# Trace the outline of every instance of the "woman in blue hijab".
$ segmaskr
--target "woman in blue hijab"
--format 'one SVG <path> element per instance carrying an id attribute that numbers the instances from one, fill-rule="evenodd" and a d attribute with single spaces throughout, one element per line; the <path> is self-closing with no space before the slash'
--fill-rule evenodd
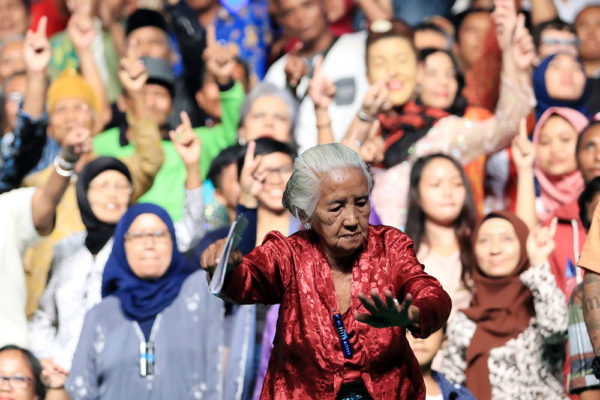
<path id="1" fill-rule="evenodd" d="M 549 107 L 565 107 L 574 109 L 587 116 L 586 104 L 587 98 L 587 81 L 583 64 L 579 58 L 567 53 L 556 53 L 545 58 L 533 71 L 533 86 L 537 103 L 535 111 L 536 121 Z"/>
<path id="2" fill-rule="evenodd" d="M 102 302 L 88 312 L 65 387 L 72 399 L 183 399 L 187 398 L 240 399 L 247 384 L 244 371 L 253 347 L 254 314 L 240 307 L 230 328 L 225 323 L 225 302 L 208 294 L 206 276 L 203 270 L 194 271 L 186 267 L 183 255 L 178 251 L 173 224 L 165 209 L 152 204 L 138 204 L 129 208 L 116 226 L 112 252 L 105 268 L 102 284 Z M 228 368 L 222 369 L 225 361 Z M 231 351 L 223 352 L 228 346 Z"/>

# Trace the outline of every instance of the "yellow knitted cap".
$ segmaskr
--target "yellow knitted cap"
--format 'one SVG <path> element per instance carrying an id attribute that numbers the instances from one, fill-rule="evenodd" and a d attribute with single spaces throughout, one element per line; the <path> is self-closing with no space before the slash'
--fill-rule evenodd
<path id="1" fill-rule="evenodd" d="M 68 68 L 63 71 L 51 84 L 48 90 L 47 97 L 47 107 L 48 113 L 52 112 L 57 102 L 60 100 L 68 98 L 79 98 L 86 102 L 98 117 L 102 111 L 99 97 L 95 91 L 87 81 L 74 69 Z"/>

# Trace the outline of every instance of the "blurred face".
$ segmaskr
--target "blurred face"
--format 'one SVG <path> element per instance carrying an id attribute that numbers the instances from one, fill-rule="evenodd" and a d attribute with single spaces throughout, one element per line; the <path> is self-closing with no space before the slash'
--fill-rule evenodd
<path id="1" fill-rule="evenodd" d="M 160 126 L 163 126 L 172 109 L 172 98 L 168 89 L 162 85 L 156 84 L 146 84 L 143 89 L 143 93 L 146 106 L 151 112 L 153 120 Z"/>
<path id="2" fill-rule="evenodd" d="M 325 0 L 324 3 L 325 3 L 326 11 L 327 18 L 330 23 L 338 21 L 343 18 L 348 10 L 346 7 L 346 0 Z"/>
<path id="3" fill-rule="evenodd" d="M 90 181 L 87 194 L 89 203 L 93 213 L 100 221 L 110 224 L 116 224 L 120 219 L 127 209 L 132 191 L 132 187 L 125 175 L 118 171 L 114 170 L 105 170 Z"/>
<path id="4" fill-rule="evenodd" d="M 545 82 L 547 91 L 550 97 L 557 100 L 576 100 L 582 97 L 585 88 L 586 78 L 583 68 L 575 58 L 567 54 L 559 54 L 553 58 L 549 64 L 545 74 Z"/>
<path id="5" fill-rule="evenodd" d="M 158 216 L 148 213 L 141 214 L 134 220 L 126 234 L 125 245 L 125 249 L 127 261 L 131 269 L 135 275 L 142 279 L 156 279 L 162 277 L 168 269 L 172 258 L 173 242 L 166 224 L 158 217 Z"/>
<path id="6" fill-rule="evenodd" d="M 21 400 L 33 400 L 39 397 L 35 395 L 34 386 L 34 377 L 30 366 L 25 356 L 19 350 L 6 350 L 0 353 L 0 376 L 10 378 L 10 382 L 4 379 L 0 379 L 0 399 Z"/>
<path id="7" fill-rule="evenodd" d="M 585 182 L 589 182 L 595 177 L 600 176 L 600 126 L 593 126 L 585 131 L 581 139 L 579 149 L 577 155 L 577 160 L 579 169 L 583 176 Z"/>
<path id="8" fill-rule="evenodd" d="M 15 127 L 19 105 L 25 94 L 26 84 L 26 79 L 25 75 L 19 75 L 14 77 L 9 81 L 7 82 L 6 87 L 4 110 L 5 112 L 7 125 L 5 127 L 5 132 L 13 132 Z"/>
<path id="9" fill-rule="evenodd" d="M 350 256 L 361 248 L 368 235 L 368 221 L 370 213 L 370 206 L 367 180 L 358 168 L 346 168 L 344 169 L 336 169 L 321 177 L 320 190 L 320 197 L 311 220 L 312 227 L 318 235 L 326 253 L 329 258 L 337 259 Z"/>
<path id="10" fill-rule="evenodd" d="M 442 158 L 434 158 L 426 164 L 422 171 L 422 175 L 418 187 L 420 200 L 419 203 L 426 217 L 438 224 L 448 226 L 453 224 L 463 208 L 466 196 L 466 189 L 460 171 L 449 160 Z"/>
<path id="11" fill-rule="evenodd" d="M 84 101 L 78 98 L 66 98 L 58 101 L 55 105 L 53 109 L 49 111 L 49 118 L 48 133 L 61 145 L 66 136 L 75 127 L 84 127 L 94 133 L 94 113 L 88 104 Z"/>
<path id="12" fill-rule="evenodd" d="M 145 26 L 132 31 L 127 38 L 127 54 L 137 57 L 149 57 L 170 60 L 171 54 L 171 50 L 167 35 L 164 31 L 158 28 L 150 26 Z"/>
<path id="13" fill-rule="evenodd" d="M 518 265 L 521 250 L 519 241 L 513 226 L 508 220 L 501 218 L 490 218 L 481 225 L 476 238 L 475 247 L 475 255 L 481 271 L 486 275 L 490 277 L 502 277 L 510 275 Z"/>
<path id="14" fill-rule="evenodd" d="M 459 51 L 464 62 L 468 69 L 483 54 L 483 48 L 486 36 L 491 26 L 492 21 L 490 15 L 486 12 L 475 12 L 465 17 L 459 29 L 458 40 Z"/>
<path id="15" fill-rule="evenodd" d="M 0 40 L 12 35 L 25 34 L 29 25 L 29 16 L 22 0 L 0 0 Z"/>
<path id="16" fill-rule="evenodd" d="M 596 60 L 600 59 L 600 7 L 596 6 L 591 6 L 580 12 L 575 21 L 575 27 L 580 43 L 580 47 L 579 49 L 582 59 L 587 60 Z"/>
<path id="17" fill-rule="evenodd" d="M 25 70 L 24 52 L 23 41 L 15 41 L 4 44 L 0 50 L 0 81 L 3 81 L 11 75 L 16 72 Z"/>
<path id="18" fill-rule="evenodd" d="M 327 21 L 325 8 L 321 0 L 279 0 L 279 21 L 292 37 L 296 37 L 303 42 L 313 42 L 323 35 L 327 29 Z"/>
<path id="19" fill-rule="evenodd" d="M 214 119 L 219 120 L 221 116 L 221 104 L 219 87 L 213 78 L 207 74 L 206 74 L 203 86 L 196 94 L 196 100 L 199 107 L 209 116 Z"/>
<path id="20" fill-rule="evenodd" d="M 458 89 L 458 82 L 456 78 L 456 72 L 451 59 L 446 53 L 438 52 L 427 57 L 421 68 L 421 85 L 422 89 L 420 95 L 421 101 L 427 106 L 443 109 L 448 109 L 453 103 L 457 95 Z"/>
<path id="21" fill-rule="evenodd" d="M 410 99 L 414 92 L 416 84 L 416 75 L 417 61 L 415 53 L 410 43 L 407 39 L 396 37 L 391 37 L 378 40 L 369 46 L 367 60 L 367 74 L 370 85 L 388 79 L 387 88 L 389 92 L 390 98 L 394 106 L 399 106 L 404 104 Z"/>
<path id="22" fill-rule="evenodd" d="M 223 168 L 220 185 L 221 187 L 215 189 L 215 195 L 218 201 L 219 201 L 226 207 L 231 210 L 235 210 L 236 209 L 241 191 L 240 185 L 238 179 L 238 168 L 236 163 L 233 163 Z"/>
<path id="23" fill-rule="evenodd" d="M 289 111 L 285 102 L 276 97 L 270 96 L 263 96 L 256 99 L 252 105 L 244 121 L 243 125 L 240 129 L 240 136 L 248 142 L 261 137 L 269 137 L 282 142 L 290 142 L 292 125 Z"/>
<path id="24" fill-rule="evenodd" d="M 406 331 L 407 340 L 418 362 L 420 367 L 429 367 L 433 359 L 441 347 L 444 337 L 443 329 L 439 329 L 426 338 L 424 339 L 413 337 L 409 330 Z"/>
<path id="25" fill-rule="evenodd" d="M 554 114 L 549 118 L 541 129 L 539 139 L 535 150 L 536 154 L 536 159 L 542 169 L 548 174 L 552 176 L 560 176 L 577 170 L 577 164 L 575 154 L 577 139 L 577 134 L 573 126 L 563 118 Z"/>
<path id="26" fill-rule="evenodd" d="M 442 33 L 432 30 L 423 30 L 415 32 L 414 37 L 414 45 L 417 50 L 421 50 L 426 48 L 445 49 L 449 48 L 447 39 Z"/>
<path id="27" fill-rule="evenodd" d="M 576 57 L 578 52 L 577 43 L 577 37 L 572 33 L 566 30 L 546 29 L 541 34 L 541 38 L 538 53 L 539 58 L 543 59 L 553 54 L 560 53 L 566 53 Z"/>
<path id="28" fill-rule="evenodd" d="M 291 177 L 293 161 L 289 155 L 277 152 L 268 154 L 262 156 L 261 166 L 264 170 L 266 175 L 262 190 L 258 193 L 257 197 L 261 206 L 275 212 L 282 212 L 284 209 L 282 202 L 283 193 L 288 180 Z"/>

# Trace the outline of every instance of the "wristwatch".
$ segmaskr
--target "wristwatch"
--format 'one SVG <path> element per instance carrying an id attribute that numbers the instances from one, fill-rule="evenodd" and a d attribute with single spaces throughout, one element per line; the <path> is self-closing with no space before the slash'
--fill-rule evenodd
<path id="1" fill-rule="evenodd" d="M 593 359 L 591 367 L 593 373 L 597 379 L 600 379 L 600 355 L 596 355 Z"/>

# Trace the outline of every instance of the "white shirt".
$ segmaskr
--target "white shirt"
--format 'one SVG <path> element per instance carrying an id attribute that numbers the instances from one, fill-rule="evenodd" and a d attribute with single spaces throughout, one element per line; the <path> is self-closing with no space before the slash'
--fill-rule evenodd
<path id="1" fill-rule="evenodd" d="M 336 141 L 341 141 L 354 116 L 359 110 L 368 85 L 366 78 L 365 53 L 366 32 L 362 31 L 357 33 L 345 34 L 338 38 L 325 57 L 322 66 L 324 74 L 336 85 L 336 94 L 332 103 L 329 108 L 332 130 Z M 300 82 L 296 91 L 301 101 L 295 131 L 296 142 L 299 146 L 300 153 L 317 144 L 317 131 L 314 104 L 306 92 L 310 78 L 306 75 Z M 271 66 L 264 79 L 282 88 L 286 87 L 284 68 L 289 56 L 285 54 Z"/>
<path id="2" fill-rule="evenodd" d="M 35 243 L 40 237 L 35 228 L 32 217 L 32 198 L 36 188 L 23 188 L 10 191 L 0 195 L 0 291 L 1 295 L 0 308 L 0 347 L 8 344 L 12 344 L 24 347 L 28 347 L 27 332 L 27 324 L 25 311 L 26 303 L 26 290 L 22 259 L 27 248 Z"/>

